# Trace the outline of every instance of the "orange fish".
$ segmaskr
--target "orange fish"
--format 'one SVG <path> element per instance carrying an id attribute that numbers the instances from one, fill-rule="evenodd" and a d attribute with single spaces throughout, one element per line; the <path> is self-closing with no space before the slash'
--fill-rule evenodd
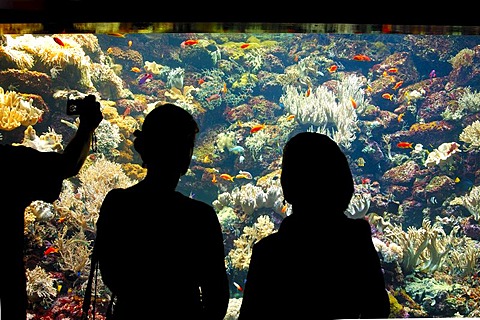
<path id="1" fill-rule="evenodd" d="M 350 96 L 350 100 L 353 107 L 355 110 L 357 108 L 357 104 L 355 100 L 351 97 Z"/>
<path id="2" fill-rule="evenodd" d="M 307 97 L 309 97 L 311 93 L 311 88 L 309 87 L 306 92 L 305 95 Z"/>
<path id="3" fill-rule="evenodd" d="M 198 81 L 198 85 L 200 85 L 206 82 L 205 81 L 203 78 L 202 79 L 201 77 Z"/>
<path id="4" fill-rule="evenodd" d="M 233 182 L 234 181 L 234 177 L 228 174 L 224 173 L 225 174 L 221 174 L 220 177 L 221 178 L 225 180 Z"/>
<path id="5" fill-rule="evenodd" d="M 284 213 L 282 214 L 286 213 L 286 212 L 288 208 L 288 204 L 287 203 L 283 205 L 281 209 L 281 213 Z"/>
<path id="6" fill-rule="evenodd" d="M 189 39 L 184 41 L 179 45 L 183 48 L 187 47 L 185 46 L 189 46 L 193 45 L 198 44 L 199 40 L 195 39 Z"/>
<path id="7" fill-rule="evenodd" d="M 243 292 L 243 288 L 237 283 L 234 281 L 233 283 L 236 288 L 241 292 Z"/>
<path id="8" fill-rule="evenodd" d="M 295 116 L 296 115 L 288 115 L 286 118 L 287 122 L 288 121 L 294 120 Z"/>
<path id="9" fill-rule="evenodd" d="M 401 80 L 397 82 L 396 83 L 393 88 L 393 90 L 395 90 L 399 88 L 403 83 L 405 81 Z"/>
<path id="10" fill-rule="evenodd" d="M 358 54 L 354 56 L 353 55 L 353 60 L 358 61 L 371 61 L 371 58 L 366 55 L 362 54 Z"/>
<path id="11" fill-rule="evenodd" d="M 386 99 L 391 100 L 393 99 L 393 95 L 389 93 L 384 93 L 383 95 L 382 93 L 382 98 Z"/>
<path id="12" fill-rule="evenodd" d="M 44 251 L 44 254 L 45 256 L 52 253 L 57 253 L 59 251 L 58 248 L 56 248 L 52 246 L 50 247 Z"/>
<path id="13" fill-rule="evenodd" d="M 327 70 L 331 73 L 335 72 L 338 68 L 338 66 L 334 64 L 327 68 Z"/>
<path id="14" fill-rule="evenodd" d="M 259 124 L 254 126 L 250 129 L 250 133 L 255 133 L 265 128 L 265 124 Z"/>
<path id="15" fill-rule="evenodd" d="M 214 174 L 213 174 L 211 182 L 213 183 L 217 183 L 216 175 Z"/>
<path id="16" fill-rule="evenodd" d="M 210 102 L 218 99 L 222 97 L 220 95 L 216 93 L 216 94 L 211 95 L 211 96 L 206 98 L 207 101 Z"/>
<path id="17" fill-rule="evenodd" d="M 398 71 L 399 70 L 395 67 L 391 67 L 393 68 L 389 68 L 387 71 L 390 73 L 397 73 Z"/>
<path id="18" fill-rule="evenodd" d="M 409 142 L 399 142 L 398 144 L 397 142 L 397 147 L 402 148 L 413 148 L 413 144 Z"/>
<path id="19" fill-rule="evenodd" d="M 128 43 L 128 47 L 131 47 L 133 43 L 132 40 L 129 40 Z"/>
<path id="20" fill-rule="evenodd" d="M 132 66 L 131 71 L 137 73 L 141 72 L 141 69 L 137 67 L 133 67 Z"/>
<path id="21" fill-rule="evenodd" d="M 114 37 L 125 38 L 125 34 L 119 33 L 109 33 L 107 34 Z"/>
<path id="22" fill-rule="evenodd" d="M 56 221 L 59 223 L 61 223 L 65 221 L 66 219 L 66 217 L 61 217 Z"/>
<path id="23" fill-rule="evenodd" d="M 248 47 L 249 47 L 250 44 L 249 43 L 245 43 L 241 45 L 240 48 L 244 49 Z"/>
<path id="24" fill-rule="evenodd" d="M 402 113 L 398 115 L 397 120 L 398 122 L 402 122 L 403 121 L 404 113 Z"/>
<path id="25" fill-rule="evenodd" d="M 222 95 L 225 95 L 227 92 L 227 85 L 228 84 L 224 83 L 222 88 L 221 91 Z"/>
<path id="26" fill-rule="evenodd" d="M 65 44 L 61 39 L 57 37 L 53 37 L 53 40 L 58 44 L 63 47 L 65 46 Z"/>

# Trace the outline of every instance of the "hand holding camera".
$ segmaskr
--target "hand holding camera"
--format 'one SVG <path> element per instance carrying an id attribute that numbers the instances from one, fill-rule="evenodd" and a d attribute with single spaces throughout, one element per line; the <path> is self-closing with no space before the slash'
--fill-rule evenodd
<path id="1" fill-rule="evenodd" d="M 88 130 L 92 131 L 96 129 L 103 118 L 100 108 L 100 103 L 96 101 L 96 97 L 93 95 L 89 95 L 83 98 L 69 99 L 67 101 L 67 108 L 66 113 L 69 115 L 79 115 L 80 119 L 80 127 L 84 128 Z"/>

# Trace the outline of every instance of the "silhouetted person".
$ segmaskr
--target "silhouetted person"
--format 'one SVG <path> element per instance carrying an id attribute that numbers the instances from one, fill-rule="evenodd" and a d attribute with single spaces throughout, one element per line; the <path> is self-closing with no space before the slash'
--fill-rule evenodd
<path id="1" fill-rule="evenodd" d="M 41 200 L 48 202 L 53 202 L 58 198 L 63 180 L 76 175 L 79 171 L 88 155 L 93 133 L 103 118 L 100 109 L 100 104 L 95 100 L 95 96 L 91 95 L 84 98 L 84 106 L 90 111 L 80 115 L 80 124 L 74 136 L 62 152 L 41 152 L 25 146 L 0 145 L 0 168 L 2 168 L 2 179 L 3 185 L 0 200 L 2 207 L 0 234 L 2 247 L 2 267 L 0 288 L 1 320 L 26 320 L 27 299 L 26 290 L 26 280 L 24 260 L 24 210 L 32 201 Z"/>
<path id="2" fill-rule="evenodd" d="M 344 213 L 354 192 L 353 180 L 347 159 L 335 142 L 327 136 L 318 133 L 304 132 L 296 135 L 289 140 L 284 147 L 282 164 L 281 183 L 285 200 L 292 205 L 292 213 L 283 220 L 278 231 L 257 242 L 254 246 L 245 285 L 239 320 L 260 319 L 336 319 L 359 318 L 387 318 L 389 314 L 389 302 L 379 258 L 372 242 L 370 224 L 365 220 L 356 220 L 348 218 Z"/>
<path id="3" fill-rule="evenodd" d="M 179 180 L 187 171 L 191 161 L 196 135 L 199 131 L 196 121 L 187 111 L 173 104 L 159 105 L 146 116 L 141 131 L 135 131 L 134 148 L 140 155 L 147 170 L 146 178 L 129 188 L 111 190 L 104 199 L 97 224 L 96 247 L 101 275 L 105 284 L 117 297 L 113 312 L 115 319 L 224 319 L 229 301 L 229 287 L 225 264 L 225 254 L 221 226 L 212 206 L 179 193 L 176 189 Z"/>

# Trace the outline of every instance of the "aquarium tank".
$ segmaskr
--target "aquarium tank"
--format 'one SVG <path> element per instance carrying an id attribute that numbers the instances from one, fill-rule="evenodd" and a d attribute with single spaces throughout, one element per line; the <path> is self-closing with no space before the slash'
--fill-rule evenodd
<path id="1" fill-rule="evenodd" d="M 284 201 L 279 181 L 282 149 L 288 138 L 299 132 L 310 131 L 325 133 L 338 143 L 347 156 L 354 176 L 355 192 L 345 213 L 350 218 L 370 221 L 374 245 L 380 258 L 391 303 L 391 318 L 417 318 L 480 317 L 479 241 L 480 235 L 480 35 L 457 33 L 398 32 L 387 26 L 377 30 L 346 25 L 333 29 L 316 27 L 300 32 L 287 28 L 278 32 L 253 28 L 239 32 L 218 32 L 213 24 L 206 32 L 176 32 L 163 25 L 143 30 L 121 31 L 87 24 L 83 32 L 38 33 L 34 27 L 14 29 L 1 35 L 0 58 L 1 143 L 23 145 L 43 151 L 61 152 L 77 129 L 78 117 L 66 114 L 67 99 L 94 94 L 100 102 L 104 118 L 96 131 L 97 143 L 77 177 L 65 180 L 59 198 L 51 203 L 35 201 L 25 210 L 25 253 L 30 319 L 78 319 L 90 269 L 90 258 L 99 210 L 106 193 L 114 188 L 129 187 L 146 176 L 141 160 L 133 148 L 133 132 L 141 127 L 145 114 L 165 102 L 175 103 L 193 114 L 200 127 L 190 168 L 177 188 L 184 194 L 212 205 L 222 226 L 231 294 L 227 319 L 237 319 L 253 244 L 277 230 L 282 219 L 292 213 L 290 205 Z M 110 295 L 99 276 L 96 290 L 97 319 L 103 319 Z"/>

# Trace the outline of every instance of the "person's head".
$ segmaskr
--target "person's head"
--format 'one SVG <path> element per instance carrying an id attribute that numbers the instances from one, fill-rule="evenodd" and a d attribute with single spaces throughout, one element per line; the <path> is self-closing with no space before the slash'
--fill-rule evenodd
<path id="1" fill-rule="evenodd" d="M 168 103 L 164 104 L 159 104 L 151 111 L 146 116 L 141 129 L 134 132 L 135 137 L 134 144 L 135 150 L 139 153 L 142 158 L 144 165 L 147 169 L 156 167 L 177 174 L 184 175 L 187 171 L 191 161 L 196 135 L 199 131 L 198 124 L 190 113 L 184 109 L 174 104 Z"/>
<path id="2" fill-rule="evenodd" d="M 354 186 L 353 179 L 347 158 L 335 141 L 326 135 L 312 132 L 303 132 L 294 136 L 287 141 L 283 151 L 281 179 L 281 183 L 284 197 L 286 201 L 294 206 L 310 205 L 312 202 L 317 203 L 319 208 L 326 207 L 344 211 L 348 206 L 354 191 Z"/>

